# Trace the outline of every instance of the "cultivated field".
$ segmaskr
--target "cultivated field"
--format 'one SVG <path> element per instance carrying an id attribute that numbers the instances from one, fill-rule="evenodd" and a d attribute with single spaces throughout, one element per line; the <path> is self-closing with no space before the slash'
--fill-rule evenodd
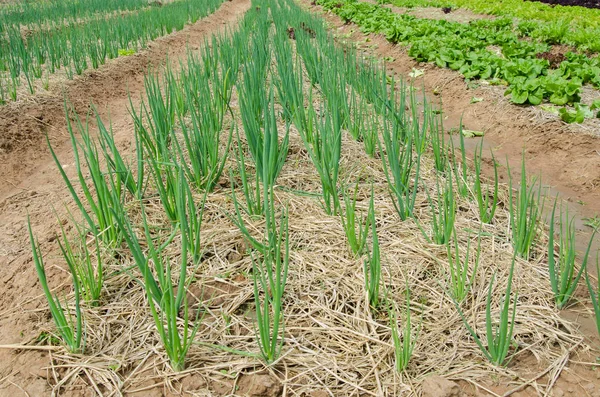
<path id="1" fill-rule="evenodd" d="M 600 227 L 600 121 L 599 11 L 512 0 L 508 2 L 394 0 L 391 4 L 348 0 L 119 1 L 10 2 L 0 5 L 0 178 L 0 265 L 4 270 L 0 282 L 0 395 L 106 396 L 599 396 L 597 360 L 600 350 L 600 291 L 596 228 Z"/>

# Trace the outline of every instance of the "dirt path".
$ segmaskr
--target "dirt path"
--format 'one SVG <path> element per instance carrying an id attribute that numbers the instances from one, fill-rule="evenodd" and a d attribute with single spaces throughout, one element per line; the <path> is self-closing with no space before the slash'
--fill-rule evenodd
<path id="1" fill-rule="evenodd" d="M 231 0 L 224 3 L 215 13 L 180 31 L 158 40 L 149 45 L 148 49 L 138 54 L 113 60 L 97 70 L 92 70 L 60 87 L 55 87 L 47 94 L 10 104 L 0 109 L 0 269 L 0 344 L 21 344 L 35 338 L 40 318 L 35 311 L 25 315 L 23 310 L 35 308 L 35 303 L 40 291 L 31 257 L 25 222 L 28 213 L 31 217 L 34 230 L 43 248 L 54 240 L 57 226 L 53 208 L 61 209 L 63 200 L 68 201 L 68 193 L 46 146 L 44 136 L 48 136 L 68 172 L 72 155 L 65 126 L 63 91 L 69 97 L 83 118 L 93 102 L 106 124 L 111 121 L 118 145 L 127 147 L 134 132 L 128 109 L 130 92 L 134 104 L 139 103 L 143 90 L 143 78 L 149 67 L 162 65 L 167 58 L 172 61 L 185 56 L 187 47 L 197 50 L 209 36 L 235 26 L 250 5 L 250 0 Z M 15 350 L 2 346 L 0 350 L 0 395 L 27 395 L 36 396 L 49 395 L 46 367 L 48 363 L 47 352 Z M 64 271 L 53 263 L 51 252 L 46 260 L 50 280 L 56 281 L 65 275 Z"/>

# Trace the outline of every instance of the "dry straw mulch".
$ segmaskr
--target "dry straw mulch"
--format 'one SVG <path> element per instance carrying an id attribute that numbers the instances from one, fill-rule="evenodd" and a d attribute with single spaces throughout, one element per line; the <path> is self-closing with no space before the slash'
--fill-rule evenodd
<path id="1" fill-rule="evenodd" d="M 363 395 L 419 395 L 422 379 L 432 373 L 486 387 L 493 378 L 510 387 L 517 387 L 543 371 L 550 379 L 561 371 L 570 352 L 585 345 L 575 325 L 560 317 L 553 303 L 545 260 L 546 236 L 542 230 L 531 261 L 516 260 L 512 299 L 518 298 L 512 362 L 504 369 L 489 364 L 474 342 L 447 291 L 449 272 L 446 247 L 428 243 L 420 228 L 429 234 L 430 212 L 425 189 L 435 190 L 435 173 L 431 157 L 423 157 L 422 182 L 415 211 L 421 227 L 411 220 L 402 222 L 394 210 L 380 160 L 367 157 L 361 144 L 344 135 L 340 182 L 351 187 L 360 179 L 358 210 L 365 215 L 373 185 L 377 224 L 383 263 L 382 294 L 397 305 L 400 320 L 405 317 L 407 285 L 410 289 L 413 336 L 417 339 L 413 357 L 405 373 L 396 373 L 387 311 L 370 309 L 364 286 L 363 259 L 351 255 L 339 217 L 326 215 L 319 202 L 320 181 L 295 129 L 291 127 L 289 156 L 277 183 L 276 198 L 281 208 L 288 208 L 291 254 L 284 306 L 285 340 L 281 358 L 268 369 L 257 359 L 210 346 L 215 345 L 243 352 L 257 353 L 251 258 L 244 237 L 228 216 L 235 214 L 228 169 L 236 170 L 233 148 L 220 184 L 208 197 L 204 212 L 202 236 L 205 250 L 200 267 L 189 272 L 195 279 L 188 293 L 188 302 L 203 312 L 202 323 L 183 373 L 172 374 L 149 311 L 144 290 L 135 280 L 136 269 L 128 250 L 117 251 L 106 264 L 108 268 L 104 303 L 98 308 L 85 308 L 87 355 L 75 356 L 53 352 L 51 372 L 58 390 L 62 385 L 72 390 L 94 390 L 100 395 L 143 394 L 156 387 L 176 395 L 184 390 L 192 395 L 235 395 L 239 374 L 269 373 L 280 381 L 288 395 L 298 396 L 319 390 L 338 396 Z M 461 257 L 468 246 L 474 259 L 481 227 L 481 260 L 473 289 L 461 306 L 467 320 L 485 339 L 485 306 L 489 280 L 496 274 L 493 295 L 494 314 L 499 310 L 513 256 L 507 208 L 507 188 L 503 185 L 498 212 L 493 224 L 480 226 L 476 202 L 459 197 L 456 224 Z M 171 232 L 157 197 L 147 200 L 145 210 L 158 235 Z M 177 237 L 168 247 L 166 254 L 178 267 L 180 249 Z M 138 204 L 133 201 L 127 204 L 134 224 L 141 222 Z M 249 228 L 261 236 L 263 221 L 246 218 Z M 231 103 L 237 114 L 235 94 Z"/>

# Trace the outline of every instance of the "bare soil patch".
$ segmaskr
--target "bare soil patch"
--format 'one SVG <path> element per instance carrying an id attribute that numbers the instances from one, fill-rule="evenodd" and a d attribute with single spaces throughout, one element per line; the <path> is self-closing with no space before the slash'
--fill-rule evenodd
<path id="1" fill-rule="evenodd" d="M 496 17 L 492 15 L 481 14 L 477 14 L 469 10 L 461 8 L 456 9 L 429 7 L 415 7 L 417 8 L 406 9 L 405 13 L 419 18 L 437 20 L 445 20 L 450 22 L 467 23 L 477 20 L 486 19 L 495 19 Z M 390 7 L 394 12 L 398 12 L 391 7 Z"/>
<path id="2" fill-rule="evenodd" d="M 399 14 L 406 14 L 411 15 L 417 18 L 437 20 L 445 20 L 451 22 L 468 23 L 475 20 L 488 19 L 492 20 L 496 18 L 495 16 L 491 15 L 475 13 L 467 9 L 459 8 L 454 9 L 450 7 L 445 7 L 441 8 L 435 7 L 414 7 L 410 8 L 406 7 L 400 7 L 390 4 L 383 4 L 382 7 L 388 8 L 393 12 Z M 373 4 L 378 4 L 376 0 L 366 0 L 365 2 Z"/>
<path id="3" fill-rule="evenodd" d="M 545 59 L 549 61 L 551 68 L 557 68 L 562 62 L 566 60 L 566 54 L 571 51 L 573 51 L 573 49 L 567 46 L 561 45 L 552 45 L 549 51 L 542 53 L 536 54 L 537 58 L 541 59 Z"/>

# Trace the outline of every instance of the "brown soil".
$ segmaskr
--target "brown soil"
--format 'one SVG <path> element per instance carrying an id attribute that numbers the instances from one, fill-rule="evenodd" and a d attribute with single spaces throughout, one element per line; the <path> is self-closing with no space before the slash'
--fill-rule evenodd
<path id="1" fill-rule="evenodd" d="M 566 60 L 566 54 L 571 51 L 573 51 L 573 49 L 567 46 L 561 45 L 553 45 L 549 51 L 535 55 L 540 59 L 544 59 L 548 60 L 550 64 L 550 68 L 557 68 L 562 62 Z"/>
<path id="2" fill-rule="evenodd" d="M 365 49 L 387 59 L 386 63 L 389 69 L 417 87 L 424 87 L 428 99 L 435 102 L 443 101 L 444 127 L 448 131 L 459 126 L 462 120 L 464 128 L 486 132 L 483 139 L 476 138 L 466 139 L 468 153 L 472 156 L 476 145 L 482 142 L 488 163 L 491 164 L 490 149 L 494 151 L 495 158 L 501 164 L 508 164 L 514 175 L 519 175 L 522 153 L 525 157 L 529 175 L 541 175 L 543 183 L 550 188 L 546 207 L 551 207 L 553 198 L 556 193 L 569 202 L 570 210 L 575 213 L 578 232 L 578 250 L 585 250 L 592 230 L 584 225 L 583 219 L 600 214 L 600 140 L 596 134 L 585 133 L 586 128 L 565 124 L 556 118 L 540 119 L 536 107 L 526 108 L 513 105 L 503 97 L 501 88 L 481 86 L 471 90 L 458 73 L 429 64 L 418 63 L 408 56 L 406 48 L 390 43 L 381 35 L 370 35 Z M 556 377 L 556 395 L 565 395 L 569 391 L 573 391 L 574 395 L 596 395 L 594 390 L 600 390 L 600 383 L 595 375 L 595 366 L 573 365 Z M 590 315 L 590 306 L 581 304 L 562 312 L 563 316 L 578 322 L 592 346 L 599 346 L 599 341 L 594 321 Z M 310 6 L 307 1 L 302 1 L 307 7 L 324 16 L 338 35 L 358 43 L 365 43 L 365 35 L 360 32 L 356 25 L 343 23 L 337 16 L 325 12 L 320 6 Z M 538 395 L 532 386 L 513 394 L 521 396 Z M 417 68 L 423 70 L 424 75 L 415 79 L 409 78 L 409 73 Z M 597 349 L 586 358 L 573 361 L 594 361 L 598 353 Z M 587 290 L 582 285 L 577 295 L 583 300 L 587 299 Z M 551 57 L 560 57 L 561 48 L 553 48 Z M 503 181 L 507 181 L 506 167 L 500 174 Z M 472 103 L 472 97 L 482 98 L 482 102 Z M 598 250 L 597 238 L 592 249 Z M 584 386 L 588 389 L 577 389 Z"/>
<path id="3" fill-rule="evenodd" d="M 431 7 L 418 7 L 406 10 L 407 14 L 414 16 L 418 18 L 438 20 L 444 20 L 452 22 L 464 23 L 468 23 L 475 20 L 488 19 L 495 19 L 494 15 L 477 14 L 469 10 L 460 8 L 452 10 L 448 12 L 441 8 Z"/>
<path id="4" fill-rule="evenodd" d="M 0 395 L 17 394 L 35 396 L 49 395 L 50 391 L 46 377 L 50 373 L 45 368 L 48 364 L 48 356 L 52 351 L 15 349 L 7 345 L 24 342 L 38 337 L 40 316 L 34 311 L 24 317 L 21 311 L 24 307 L 35 308 L 31 303 L 40 294 L 26 234 L 26 215 L 30 215 L 42 246 L 55 239 L 54 229 L 48 226 L 56 224 L 53 208 L 62 208 L 67 193 L 49 153 L 45 141 L 46 134 L 60 158 L 67 158 L 71 152 L 66 130 L 63 106 L 64 95 L 68 96 L 84 119 L 93 102 L 104 120 L 111 120 L 118 145 L 128 147 L 134 132 L 128 109 L 130 93 L 134 106 L 139 103 L 143 89 L 143 78 L 149 67 L 162 65 L 167 58 L 174 60 L 185 56 L 187 47 L 196 49 L 203 44 L 203 40 L 213 34 L 234 26 L 250 5 L 250 0 L 235 0 L 224 3 L 215 13 L 180 31 L 151 43 L 147 49 L 135 55 L 113 60 L 97 70 L 87 71 L 81 76 L 58 86 L 51 87 L 50 92 L 42 96 L 34 96 L 0 108 L 0 253 L 0 266 L 3 270 L 0 279 L 0 314 Z M 66 276 L 61 269 L 53 266 L 51 257 L 47 263 L 49 278 L 60 280 Z M 141 392 L 144 396 L 164 394 L 160 393 Z M 71 395 L 89 395 L 83 391 Z"/>

